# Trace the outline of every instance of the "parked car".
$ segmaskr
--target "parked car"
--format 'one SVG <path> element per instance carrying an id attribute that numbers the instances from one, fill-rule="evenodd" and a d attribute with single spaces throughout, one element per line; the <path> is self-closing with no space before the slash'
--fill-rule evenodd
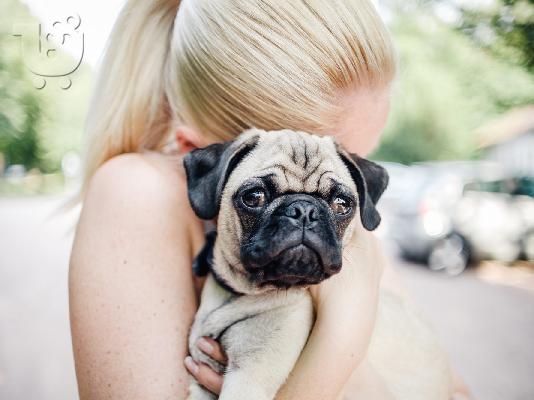
<path id="1" fill-rule="evenodd" d="M 457 215 L 459 205 L 464 203 L 465 186 L 481 177 L 499 177 L 500 173 L 499 167 L 491 163 L 472 161 L 460 162 L 439 162 L 418 164 L 408 167 L 400 174 L 394 169 L 392 176 L 393 196 L 386 194 L 385 204 L 387 219 L 388 234 L 398 246 L 402 256 L 408 259 L 425 263 L 433 270 L 443 270 L 452 275 L 461 273 L 478 253 L 473 251 L 467 229 L 457 229 Z M 389 165 L 384 166 L 390 171 Z"/>
<path id="2" fill-rule="evenodd" d="M 512 262 L 520 258 L 534 261 L 534 177 L 522 176 L 490 181 L 477 181 L 467 184 L 454 215 L 454 229 L 469 241 L 473 256 L 479 259 L 493 259 L 505 262 Z"/>

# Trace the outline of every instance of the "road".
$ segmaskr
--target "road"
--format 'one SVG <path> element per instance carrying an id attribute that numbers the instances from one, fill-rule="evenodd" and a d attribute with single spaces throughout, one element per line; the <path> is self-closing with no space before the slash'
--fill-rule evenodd
<path id="1" fill-rule="evenodd" d="M 398 272 L 419 306 L 433 324 L 444 346 L 449 353 L 454 367 L 466 381 L 478 400 L 534 400 L 534 291 L 529 291 L 515 287 L 487 281 L 479 271 L 470 270 L 457 277 L 450 277 L 444 274 L 433 272 L 420 265 L 411 264 L 397 260 Z"/>
<path id="2" fill-rule="evenodd" d="M 21 199 L 0 198 L 0 399 L 13 400 L 68 400 L 77 398 L 68 322 L 67 285 L 68 260 L 76 213 L 52 215 L 65 197 L 36 197 Z M 479 400 L 534 400 L 534 291 L 523 288 L 526 279 L 489 279 L 478 271 L 471 271 L 454 278 L 431 272 L 423 267 L 396 260 L 396 268 L 417 301 L 434 325 L 455 366 L 466 380 Z"/>

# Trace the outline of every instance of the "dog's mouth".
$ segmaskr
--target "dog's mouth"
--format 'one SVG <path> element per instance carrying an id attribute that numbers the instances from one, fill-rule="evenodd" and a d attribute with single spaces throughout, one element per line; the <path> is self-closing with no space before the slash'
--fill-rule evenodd
<path id="1" fill-rule="evenodd" d="M 278 288 L 303 287 L 319 283 L 332 275 L 325 270 L 322 259 L 318 252 L 312 248 L 302 243 L 297 245 L 289 247 L 280 252 L 268 262 L 260 267 L 250 271 L 252 280 L 256 282 L 259 286 L 272 286 Z"/>

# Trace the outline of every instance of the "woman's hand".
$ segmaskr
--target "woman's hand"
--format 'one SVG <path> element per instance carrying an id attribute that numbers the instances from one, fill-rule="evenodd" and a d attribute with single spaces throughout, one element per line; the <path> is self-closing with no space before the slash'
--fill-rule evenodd
<path id="1" fill-rule="evenodd" d="M 189 372 L 201 385 L 214 394 L 219 395 L 223 384 L 223 376 L 214 371 L 206 364 L 195 362 L 189 355 L 184 361 L 185 366 Z M 200 350 L 213 359 L 224 365 L 227 361 L 227 358 L 218 342 L 210 338 L 203 337 L 196 344 Z"/>
<path id="2" fill-rule="evenodd" d="M 307 343 L 295 367 L 287 381 L 278 394 L 277 399 L 293 399 L 297 398 L 316 399 L 337 399 L 351 376 L 364 359 L 374 326 L 380 280 L 384 264 L 384 258 L 377 239 L 373 234 L 359 227 L 344 250 L 344 264 L 341 272 L 324 282 L 310 288 L 316 312 L 316 321 Z M 223 377 L 204 364 L 197 364 L 189 356 L 185 362 L 186 367 L 199 383 L 215 394 L 219 394 L 223 383 Z M 226 358 L 217 342 L 205 337 L 196 344 L 205 354 L 225 364 Z"/>

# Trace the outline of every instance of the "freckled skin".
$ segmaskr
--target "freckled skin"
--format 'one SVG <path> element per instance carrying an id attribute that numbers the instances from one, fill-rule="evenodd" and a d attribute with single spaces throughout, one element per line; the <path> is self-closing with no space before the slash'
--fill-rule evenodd
<path id="1" fill-rule="evenodd" d="M 78 224 L 70 265 L 69 290 L 72 337 L 80 399 L 184 399 L 187 393 L 188 374 L 182 364 L 187 353 L 186 338 L 196 307 L 196 301 L 191 270 L 191 259 L 201 246 L 203 239 L 202 225 L 189 208 L 184 177 L 177 172 L 174 164 L 160 156 L 125 155 L 116 157 L 101 168 L 91 183 Z"/>

